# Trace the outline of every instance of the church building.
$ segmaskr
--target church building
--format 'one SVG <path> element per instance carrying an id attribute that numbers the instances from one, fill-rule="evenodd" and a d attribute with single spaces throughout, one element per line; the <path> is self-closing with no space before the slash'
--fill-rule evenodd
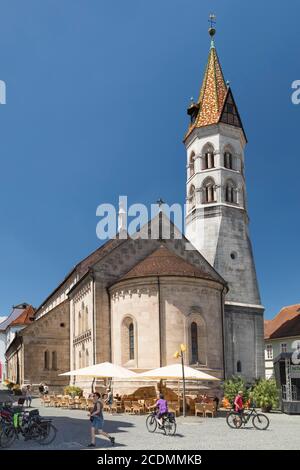
<path id="1" fill-rule="evenodd" d="M 179 239 L 175 235 L 176 229 L 171 223 L 171 237 L 163 238 L 162 225 L 170 222 L 162 211 L 142 229 L 138 237 L 124 239 L 119 236 L 107 242 L 75 266 L 63 281 L 47 298 L 35 313 L 35 321 L 19 333 L 7 352 L 8 362 L 18 352 L 23 374 L 22 380 L 35 384 L 44 381 L 53 389 L 66 385 L 70 379 L 58 374 L 108 360 L 138 372 L 177 362 L 174 354 L 181 343 L 187 344 L 186 363 L 222 379 L 238 374 L 250 381 L 264 376 L 263 308 L 261 304 L 249 232 L 244 164 L 244 151 L 247 141 L 240 116 L 229 84 L 225 81 L 214 43 L 215 30 L 210 27 L 211 45 L 199 99 L 188 107 L 190 123 L 184 139 L 187 156 L 186 192 L 187 198 L 186 233 Z M 150 236 L 146 239 L 142 236 L 145 232 Z M 185 249 L 192 244 L 194 249 Z"/>

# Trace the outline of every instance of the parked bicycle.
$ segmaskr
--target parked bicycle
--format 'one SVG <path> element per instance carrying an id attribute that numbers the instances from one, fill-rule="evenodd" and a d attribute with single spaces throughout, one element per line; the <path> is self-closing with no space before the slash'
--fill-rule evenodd
<path id="1" fill-rule="evenodd" d="M 157 427 L 163 430 L 165 434 L 171 436 L 175 435 L 176 431 L 176 419 L 174 413 L 166 413 L 162 418 L 162 425 L 159 424 L 157 420 L 156 411 L 154 411 L 149 415 L 147 416 L 146 421 L 146 426 L 148 431 L 152 433 L 156 431 Z"/>
<path id="2" fill-rule="evenodd" d="M 53 442 L 56 437 L 57 430 L 53 424 L 51 419 L 45 419 L 40 416 L 38 410 L 24 411 L 20 412 L 12 409 L 9 417 L 9 411 L 5 412 L 5 416 L 1 416 L 0 447 L 5 448 L 10 447 L 17 438 L 18 440 L 21 435 L 26 440 L 34 440 L 41 445 L 47 445 Z"/>
<path id="3" fill-rule="evenodd" d="M 258 430 L 266 430 L 269 426 L 269 419 L 266 415 L 257 412 L 255 408 L 248 410 L 244 410 L 241 414 L 235 411 L 230 411 L 227 416 L 226 419 L 228 426 L 234 429 L 240 429 L 243 425 L 245 426 L 250 420 L 252 417 L 252 423 L 254 427 Z"/>

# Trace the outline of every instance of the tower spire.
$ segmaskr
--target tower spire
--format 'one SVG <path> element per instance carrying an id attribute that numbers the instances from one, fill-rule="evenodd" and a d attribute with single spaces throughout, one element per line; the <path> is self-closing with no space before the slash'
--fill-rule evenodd
<path id="1" fill-rule="evenodd" d="M 185 139 L 191 134 L 194 129 L 223 122 L 243 129 L 239 114 L 233 98 L 232 93 L 229 87 L 229 82 L 225 81 L 221 65 L 217 53 L 214 39 L 216 32 L 215 26 L 216 22 L 216 16 L 211 14 L 209 18 L 210 26 L 208 32 L 211 39 L 210 49 L 204 77 L 200 91 L 199 97 L 197 103 L 192 102 L 187 111 L 191 118 L 190 126 L 186 135 Z"/>

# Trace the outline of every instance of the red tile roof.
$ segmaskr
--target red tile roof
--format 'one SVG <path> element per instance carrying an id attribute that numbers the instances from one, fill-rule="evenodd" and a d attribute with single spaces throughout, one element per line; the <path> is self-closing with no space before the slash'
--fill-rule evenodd
<path id="1" fill-rule="evenodd" d="M 23 310 L 21 314 L 14 320 L 11 322 L 9 326 L 23 325 L 30 324 L 32 321 L 33 315 L 34 317 L 35 310 L 32 306 L 28 306 L 25 310 Z"/>
<path id="2" fill-rule="evenodd" d="M 139 263 L 119 280 L 123 280 L 142 277 L 155 276 L 183 276 L 209 279 L 216 280 L 206 272 L 200 268 L 197 268 L 164 246 L 161 246 Z"/>
<path id="3" fill-rule="evenodd" d="M 300 336 L 300 304 L 293 305 L 282 308 L 280 312 L 271 320 L 265 320 L 265 339 L 271 339 L 282 338 L 287 337 Z"/>

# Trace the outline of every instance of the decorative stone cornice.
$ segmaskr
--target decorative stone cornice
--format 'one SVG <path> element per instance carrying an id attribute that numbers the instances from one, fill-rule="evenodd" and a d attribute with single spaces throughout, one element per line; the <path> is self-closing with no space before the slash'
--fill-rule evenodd
<path id="1" fill-rule="evenodd" d="M 73 345 L 79 344 L 80 343 L 88 341 L 86 340 L 91 340 L 92 335 L 91 332 L 91 328 L 83 333 L 77 336 L 73 339 Z"/>
<path id="2" fill-rule="evenodd" d="M 141 287 L 137 286 L 138 287 L 127 287 L 129 288 L 124 287 L 116 290 L 112 293 L 111 298 L 113 302 L 119 300 L 119 299 L 132 298 L 133 295 L 137 295 L 139 298 L 143 295 L 148 295 L 149 297 L 155 295 L 157 295 L 157 287 L 151 286 L 145 286 Z"/>
<path id="3" fill-rule="evenodd" d="M 91 292 L 91 282 L 90 280 L 82 287 L 81 287 L 79 291 L 74 295 L 73 302 L 76 303 L 82 300 L 87 294 Z"/>

